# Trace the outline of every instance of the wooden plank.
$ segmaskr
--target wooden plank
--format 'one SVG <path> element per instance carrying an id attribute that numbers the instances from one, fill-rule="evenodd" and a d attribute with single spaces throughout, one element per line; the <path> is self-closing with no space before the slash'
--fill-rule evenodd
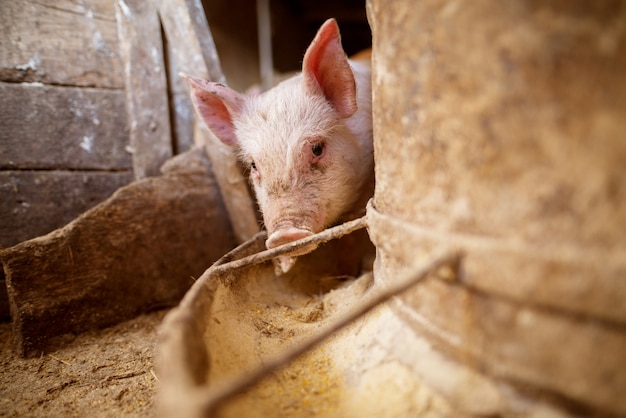
<path id="1" fill-rule="evenodd" d="M 222 71 L 220 61 L 206 17 L 200 0 L 155 0 L 167 39 L 174 46 L 173 50 L 175 54 L 173 58 L 177 60 L 181 71 L 190 72 L 199 77 L 203 77 L 226 85 L 226 79 Z M 186 47 L 178 47 L 182 44 Z"/>
<path id="2" fill-rule="evenodd" d="M 0 238 L 0 245 L 8 247 L 25 240 L 45 234 L 64 225 L 86 210 L 107 198 L 116 190 L 132 180 L 131 171 L 108 172 L 44 171 L 0 171 Z"/>
<path id="3" fill-rule="evenodd" d="M 240 91 L 244 91 L 253 85 L 259 85 L 259 60 L 256 52 L 257 48 L 256 15 L 249 13 L 230 13 L 231 10 L 242 10 L 251 6 L 249 0 L 229 0 L 228 5 L 224 2 L 203 2 L 202 4 L 219 56 L 219 63 L 228 79 L 228 85 Z M 172 122 L 172 129 L 175 134 L 176 146 L 180 150 L 188 149 L 193 143 L 194 108 L 189 98 L 189 92 L 186 80 L 178 76 L 180 71 L 177 60 L 173 59 L 179 51 L 174 50 L 175 46 L 168 42 L 165 35 L 166 52 L 168 71 L 168 81 L 170 89 L 170 105 L 173 113 Z"/>
<path id="4" fill-rule="evenodd" d="M 10 320 L 10 309 L 8 301 L 8 297 L 5 277 L 4 276 L 4 272 L 2 268 L 0 268 L 0 321 Z"/>
<path id="5" fill-rule="evenodd" d="M 103 87 L 120 89 L 124 87 L 122 73 L 114 8 L 112 2 L 107 0 L 94 0 L 83 2 L 67 0 L 46 0 L 37 2 L 21 0 L 15 1 L 3 1 L 0 6 L 0 80 L 18 82 L 23 81 L 67 85 Z"/>
<path id="6" fill-rule="evenodd" d="M 126 114 L 119 109 L 124 109 L 124 92 L 117 90 L 52 86 L 24 83 L 0 83 L 0 165 L 0 169 L 26 168 L 31 169 L 73 169 L 126 170 L 131 167 L 131 158 L 127 149 L 128 141 Z"/>
<path id="7" fill-rule="evenodd" d="M 225 78 L 221 70 L 219 59 L 213 40 L 200 0 L 156 0 L 167 39 L 173 46 L 172 50 L 179 69 L 193 75 L 225 83 Z M 201 121 L 196 116 L 195 123 L 194 136 L 196 144 L 205 144 L 211 161 L 220 190 L 238 241 L 243 242 L 255 235 L 259 230 L 255 206 L 240 168 L 232 151 L 211 134 Z"/>
<path id="8" fill-rule="evenodd" d="M 156 8 L 152 1 L 136 0 L 117 0 L 116 8 L 120 38 L 120 49 L 123 59 L 130 133 L 130 141 L 133 154 L 133 167 L 136 179 L 158 175 L 162 163 L 173 155 L 167 88 L 166 74 L 161 37 L 161 28 Z"/>
<path id="9" fill-rule="evenodd" d="M 185 79 L 178 76 L 180 71 L 177 60 L 173 59 L 175 55 L 174 46 L 163 37 L 168 77 L 168 90 L 170 99 L 171 127 L 174 138 L 174 142 L 173 146 L 175 154 L 186 151 L 194 146 L 194 112 L 193 105 L 190 100 L 188 87 Z"/>
<path id="10" fill-rule="evenodd" d="M 140 180 L 122 188 L 109 199 L 93 208 L 66 226 L 45 236 L 21 243 L 0 253 L 7 280 L 17 352 L 27 355 L 39 355 L 42 351 L 54 349 L 56 336 L 110 325 L 133 317 L 141 312 L 177 303 L 192 283 L 212 262 L 235 246 L 234 237 L 212 175 L 208 160 L 203 150 L 196 149 L 169 161 L 163 176 Z"/>

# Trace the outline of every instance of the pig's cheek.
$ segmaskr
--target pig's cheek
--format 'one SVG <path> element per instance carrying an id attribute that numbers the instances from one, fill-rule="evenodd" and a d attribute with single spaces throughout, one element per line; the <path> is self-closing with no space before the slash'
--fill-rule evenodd
<path id="1" fill-rule="evenodd" d="M 257 200 L 260 205 L 262 198 L 262 189 L 261 185 L 260 176 L 259 175 L 255 173 L 251 173 L 249 177 L 249 181 L 252 186 L 253 189 Z"/>
<path id="2" fill-rule="evenodd" d="M 249 177 L 249 181 L 252 186 L 254 189 L 256 194 L 258 195 L 258 192 L 261 190 L 262 186 L 261 177 L 259 172 L 255 170 L 250 173 Z"/>
<path id="3" fill-rule="evenodd" d="M 264 222 L 267 226 L 267 202 L 268 198 L 264 190 L 259 183 L 253 182 L 253 187 L 256 197 L 257 203 L 263 217 Z"/>
<path id="4" fill-rule="evenodd" d="M 265 197 L 263 190 L 258 184 L 253 182 L 253 187 L 255 194 L 257 200 L 262 210 L 264 209 Z"/>

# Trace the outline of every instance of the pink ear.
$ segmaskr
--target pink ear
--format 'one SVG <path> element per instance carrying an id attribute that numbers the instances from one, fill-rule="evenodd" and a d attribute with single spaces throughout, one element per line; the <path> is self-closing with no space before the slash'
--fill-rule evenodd
<path id="1" fill-rule="evenodd" d="M 208 128 L 224 143 L 230 146 L 237 146 L 238 142 L 234 130 L 232 119 L 233 115 L 240 111 L 242 107 L 244 98 L 238 93 L 222 84 L 211 82 L 193 77 L 186 74 L 180 73 L 181 76 L 189 80 L 191 88 L 191 96 L 194 106 Z"/>
<path id="2" fill-rule="evenodd" d="M 316 94 L 323 94 L 326 98 L 335 108 L 341 116 L 345 118 L 351 116 L 357 110 L 356 87 L 353 74 L 342 46 L 338 25 L 334 19 L 329 19 L 322 25 L 313 41 L 305 53 L 303 64 L 303 73 L 305 86 L 309 92 Z"/>

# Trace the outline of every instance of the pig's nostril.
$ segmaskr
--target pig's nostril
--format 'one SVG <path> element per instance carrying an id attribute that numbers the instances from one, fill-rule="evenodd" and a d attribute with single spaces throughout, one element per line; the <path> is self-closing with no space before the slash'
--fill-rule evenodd
<path id="1" fill-rule="evenodd" d="M 312 235 L 311 231 L 295 228 L 287 228 L 289 229 L 281 230 L 277 231 L 270 235 L 270 236 L 266 242 L 266 245 L 269 249 Z"/>

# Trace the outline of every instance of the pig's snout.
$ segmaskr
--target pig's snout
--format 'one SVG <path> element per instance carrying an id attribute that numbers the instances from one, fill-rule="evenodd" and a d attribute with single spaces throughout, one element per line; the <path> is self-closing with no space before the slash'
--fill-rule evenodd
<path id="1" fill-rule="evenodd" d="M 310 231 L 293 227 L 290 228 L 278 230 L 272 233 L 266 241 L 266 245 L 268 249 L 274 248 L 281 245 L 301 239 L 313 234 Z"/>

